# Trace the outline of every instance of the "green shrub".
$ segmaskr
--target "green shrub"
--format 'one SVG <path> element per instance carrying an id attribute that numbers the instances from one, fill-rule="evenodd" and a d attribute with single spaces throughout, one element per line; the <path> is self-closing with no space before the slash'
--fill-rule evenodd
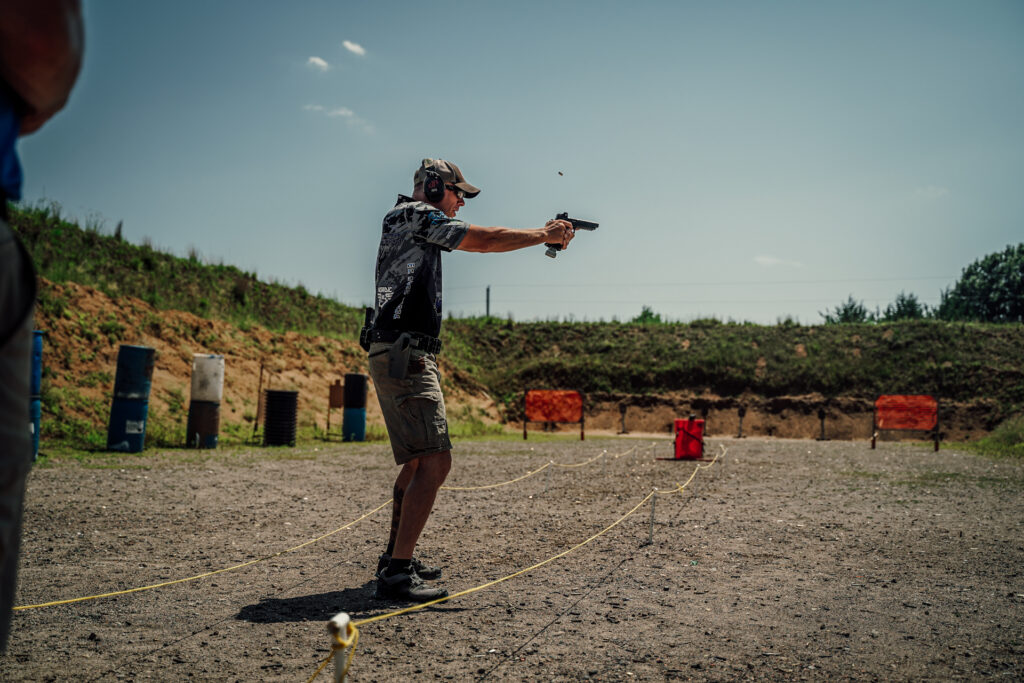
<path id="1" fill-rule="evenodd" d="M 1003 422 L 989 435 L 978 441 L 967 445 L 971 449 L 984 454 L 1007 457 L 1024 458 L 1024 415 L 1018 415 Z"/>

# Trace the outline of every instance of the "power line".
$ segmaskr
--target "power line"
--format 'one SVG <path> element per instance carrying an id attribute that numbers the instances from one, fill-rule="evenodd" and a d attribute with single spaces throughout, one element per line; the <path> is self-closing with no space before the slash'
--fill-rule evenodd
<path id="1" fill-rule="evenodd" d="M 675 298 L 667 299 L 601 299 L 597 300 L 541 299 L 507 299 L 494 297 L 491 301 L 492 305 L 549 303 L 554 304 L 690 304 L 694 305 L 717 304 L 769 304 L 792 303 L 835 303 L 835 298 L 797 299 L 682 299 Z M 453 302 L 446 298 L 445 302 L 446 306 L 464 305 L 478 302 L 469 299 L 463 300 L 457 299 Z M 863 299 L 861 303 L 888 303 L 890 299 Z M 939 297 L 924 298 L 918 296 L 918 301 L 924 303 L 939 302 Z"/>
<path id="2" fill-rule="evenodd" d="M 604 281 L 593 283 L 582 283 L 578 282 L 562 283 L 526 283 L 489 285 L 495 287 L 534 287 L 554 288 L 581 287 L 592 289 L 598 287 L 684 287 L 707 286 L 752 286 L 787 285 L 806 285 L 852 283 L 893 282 L 936 280 L 952 280 L 957 276 L 917 276 L 913 277 L 824 279 L 810 280 L 763 281 L 707 281 L 644 283 L 620 283 Z M 472 289 L 479 289 L 485 285 L 464 285 L 460 286 L 445 286 L 445 291 Z"/>

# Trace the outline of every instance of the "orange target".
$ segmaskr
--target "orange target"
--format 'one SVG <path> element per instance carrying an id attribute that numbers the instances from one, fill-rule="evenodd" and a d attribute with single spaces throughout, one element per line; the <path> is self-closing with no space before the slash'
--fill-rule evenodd
<path id="1" fill-rule="evenodd" d="M 583 397 L 578 391 L 570 390 L 528 390 L 525 395 L 524 439 L 527 438 L 526 424 L 530 421 L 538 422 L 563 423 L 581 423 L 581 439 L 584 438 L 583 423 L 584 425 Z"/>

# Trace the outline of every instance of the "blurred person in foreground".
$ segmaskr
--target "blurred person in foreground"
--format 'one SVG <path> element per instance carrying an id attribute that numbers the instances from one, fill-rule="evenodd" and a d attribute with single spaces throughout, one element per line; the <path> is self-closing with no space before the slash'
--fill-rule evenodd
<path id="1" fill-rule="evenodd" d="M 79 0 L 0 0 L 0 654 L 6 650 L 16 584 L 25 480 L 31 467 L 32 445 L 28 422 L 33 316 L 37 284 L 34 269 L 26 251 L 8 225 L 8 202 L 21 199 L 22 172 L 15 147 L 18 137 L 36 131 L 65 104 L 80 70 L 83 46 L 83 28 Z"/>
<path id="2" fill-rule="evenodd" d="M 376 269 L 376 307 L 374 319 L 363 340 L 369 354 L 370 370 L 396 462 L 402 468 L 394 485 L 392 525 L 387 548 L 378 560 L 376 597 L 422 603 L 448 596 L 445 588 L 427 585 L 425 581 L 440 578 L 441 569 L 424 564 L 412 555 L 439 491 L 451 467 L 451 447 L 436 355 L 441 349 L 440 335 L 442 303 L 441 254 L 455 250 L 474 252 L 505 252 L 547 243 L 566 248 L 573 235 L 572 224 L 563 220 L 550 220 L 541 228 L 517 229 L 473 225 L 454 218 L 467 199 L 477 196 L 481 190 L 467 182 L 457 165 L 445 160 L 424 159 L 414 175 L 412 197 L 400 195 L 394 207 L 384 216 Z"/>

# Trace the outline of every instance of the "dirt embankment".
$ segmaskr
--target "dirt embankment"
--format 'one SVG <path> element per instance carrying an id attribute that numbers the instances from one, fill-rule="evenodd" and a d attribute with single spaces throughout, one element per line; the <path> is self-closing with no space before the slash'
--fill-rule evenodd
<path id="1" fill-rule="evenodd" d="M 291 332 L 278 334 L 256 326 L 244 330 L 232 324 L 178 311 L 159 310 L 132 296 L 113 298 L 96 289 L 72 283 L 59 284 L 43 281 L 45 305 L 37 312 L 37 327 L 47 331 L 44 353 L 45 383 L 58 390 L 60 402 L 49 409 L 91 422 L 99 430 L 106 426 L 119 344 L 141 344 L 158 351 L 150 400 L 151 423 L 184 424 L 188 409 L 193 354 L 224 354 L 226 365 L 224 399 L 221 405 L 221 433 L 250 434 L 257 418 L 260 388 L 299 390 L 299 424 L 326 429 L 329 386 L 351 372 L 366 373 L 365 355 L 354 341 Z M 813 395 L 768 398 L 751 394 L 731 397 L 677 392 L 653 396 L 594 394 L 587 399 L 586 420 L 588 430 L 616 433 L 622 431 L 670 434 L 673 419 L 694 414 L 707 420 L 707 434 L 733 437 L 740 433 L 739 408 L 745 408 L 741 432 L 746 436 L 813 438 L 821 436 L 820 409 L 825 412 L 825 437 L 831 439 L 867 439 L 872 433 L 872 401 L 862 398 Z M 449 414 L 456 419 L 470 417 L 489 423 L 500 422 L 502 413 L 480 383 L 441 354 L 440 359 Z M 970 403 L 940 403 L 940 423 L 943 440 L 977 439 L 994 428 L 995 402 L 982 400 Z M 367 407 L 369 424 L 383 426 L 371 382 Z M 337 410 L 331 419 L 332 431 L 340 428 L 341 416 Z"/>
<path id="2" fill-rule="evenodd" d="M 186 312 L 158 310 L 141 300 L 129 297 L 112 298 L 97 289 L 72 283 L 58 284 L 43 281 L 46 299 L 63 302 L 60 306 L 41 306 L 36 316 L 36 327 L 46 331 L 44 346 L 44 383 L 57 390 L 61 405 L 51 408 L 105 429 L 120 344 L 143 345 L 157 350 L 150 399 L 150 421 L 181 422 L 187 416 L 194 354 L 219 354 L 225 357 L 224 397 L 220 408 L 221 434 L 235 429 L 239 434 L 250 433 L 257 416 L 260 389 L 297 390 L 299 394 L 298 415 L 300 425 L 326 428 L 329 387 L 348 373 L 366 373 L 366 357 L 356 342 L 293 332 L 275 333 L 256 326 L 243 330 L 227 322 L 205 319 Z M 464 414 L 468 408 L 475 417 L 497 421 L 497 411 L 482 387 L 441 357 L 440 362 L 446 381 L 446 396 L 453 414 Z M 370 424 L 383 424 L 371 382 L 366 410 Z M 334 410 L 331 419 L 332 432 L 341 429 L 341 410 Z M 46 436 L 45 419 L 42 432 Z"/>
<path id="3" fill-rule="evenodd" d="M 873 400 L 851 397 L 827 398 L 819 394 L 767 398 L 750 394 L 734 397 L 678 393 L 658 396 L 592 395 L 586 419 L 588 427 L 598 430 L 626 431 L 645 433 L 671 433 L 674 419 L 695 415 L 706 420 L 705 433 L 716 436 L 739 436 L 741 427 L 740 409 L 744 410 L 742 436 L 769 436 L 791 438 L 821 438 L 824 416 L 824 438 L 840 440 L 870 439 L 873 427 Z M 939 419 L 941 439 L 962 441 L 980 438 L 997 426 L 994 416 L 998 414 L 994 400 L 981 400 L 967 403 L 939 402 Z M 878 437 L 883 440 L 901 438 L 926 438 L 922 432 L 897 433 L 883 432 Z"/>

